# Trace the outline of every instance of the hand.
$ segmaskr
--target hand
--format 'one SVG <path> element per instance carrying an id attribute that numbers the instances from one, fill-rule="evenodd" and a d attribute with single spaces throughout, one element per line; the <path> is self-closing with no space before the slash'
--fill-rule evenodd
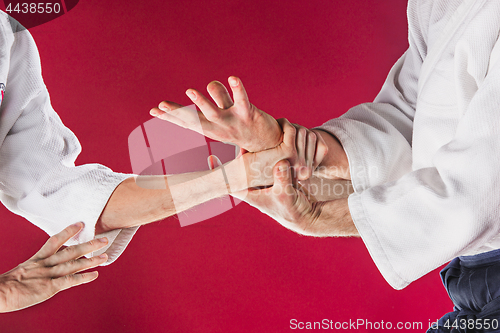
<path id="1" fill-rule="evenodd" d="M 291 165 L 294 172 L 293 176 L 298 180 L 302 181 L 310 178 L 315 170 L 320 164 L 328 152 L 328 148 L 322 136 L 303 126 L 296 124 L 292 124 L 296 129 L 296 155 L 289 159 Z M 278 121 L 281 125 L 281 119 Z"/>
<path id="2" fill-rule="evenodd" d="M 349 180 L 351 179 L 349 162 L 346 153 L 339 140 L 334 136 L 332 134 L 320 129 L 315 129 L 314 131 L 317 136 L 322 138 L 327 147 L 327 153 L 318 168 L 314 170 L 314 175 L 321 178 L 330 179 L 340 179 Z"/>
<path id="3" fill-rule="evenodd" d="M 319 216 L 316 208 L 317 204 L 313 203 L 307 199 L 303 192 L 293 187 L 292 180 L 292 174 L 289 162 L 285 160 L 281 160 L 273 167 L 274 186 L 259 190 L 250 190 L 242 196 L 237 193 L 233 194 L 271 217 L 287 228 L 298 233 L 306 235 L 314 235 L 314 231 L 309 228 Z"/>
<path id="4" fill-rule="evenodd" d="M 39 251 L 31 258 L 5 274 L 0 275 L 0 312 L 10 312 L 28 307 L 46 300 L 60 291 L 95 280 L 98 276 L 98 271 L 74 274 L 97 266 L 107 261 L 107 254 L 91 258 L 80 258 L 84 255 L 102 248 L 108 243 L 106 238 L 97 239 L 83 244 L 68 247 L 58 252 L 61 246 L 83 228 L 83 223 L 77 223 L 66 228 L 61 232 L 51 237 Z"/>
<path id="5" fill-rule="evenodd" d="M 308 199 L 304 193 L 293 186 L 292 181 L 292 177 L 288 161 L 279 161 L 273 170 L 274 180 L 274 185 L 268 188 L 259 190 L 250 190 L 242 195 L 239 192 L 232 195 L 245 201 L 271 217 L 287 228 L 300 234 L 319 237 L 332 236 L 359 236 L 350 214 L 347 202 L 347 198 L 335 200 L 319 202 L 314 202 Z"/>
<path id="6" fill-rule="evenodd" d="M 217 81 L 210 82 L 207 87 L 208 92 L 216 104 L 215 105 L 197 90 L 188 89 L 186 94 L 201 111 L 191 112 L 180 105 L 172 102 L 166 101 L 161 102 L 158 107 L 151 110 L 150 114 L 164 120 L 169 121 L 179 126 L 193 130 L 212 139 L 223 142 L 231 142 L 251 152 L 261 151 L 275 147 L 282 142 L 282 131 L 276 120 L 268 114 L 260 110 L 249 102 L 246 92 L 240 79 L 231 75 L 228 80 L 233 94 L 234 102 L 223 84 Z"/>
<path id="7" fill-rule="evenodd" d="M 283 118 L 277 121 L 283 129 L 283 134 L 284 138 L 281 144 L 275 148 L 255 153 L 250 153 L 242 155 L 246 169 L 248 187 L 256 187 L 273 185 L 273 175 L 272 171 L 276 163 L 281 160 L 288 159 L 293 166 L 293 175 L 294 183 L 298 180 L 304 180 L 309 178 L 314 170 L 321 162 L 328 150 L 322 139 L 318 140 L 315 133 L 299 125 L 292 125 L 287 119 Z"/>

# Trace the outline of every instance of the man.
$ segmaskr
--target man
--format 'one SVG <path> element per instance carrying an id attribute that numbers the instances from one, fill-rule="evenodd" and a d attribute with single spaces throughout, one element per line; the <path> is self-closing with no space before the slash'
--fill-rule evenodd
<path id="1" fill-rule="evenodd" d="M 81 271 L 114 261 L 123 251 L 140 225 L 160 220 L 227 193 L 244 191 L 250 186 L 272 185 L 272 175 L 257 170 L 272 169 L 281 159 L 289 159 L 310 173 L 326 152 L 323 143 L 310 133 L 308 147 L 305 141 L 296 149 L 296 129 L 284 119 L 280 121 L 281 125 L 271 117 L 266 118 L 270 133 L 276 133 L 274 149 L 252 154 L 245 154 L 221 168 L 200 172 L 166 177 L 147 177 L 147 181 L 161 183 L 160 189 L 140 187 L 136 182 L 135 176 L 116 173 L 99 164 L 75 166 L 75 161 L 81 150 L 78 140 L 70 130 L 64 126 L 51 106 L 48 92 L 43 82 L 39 57 L 34 41 L 28 31 L 19 27 L 7 14 L 0 12 L 0 85 L 2 91 L 0 105 L 0 200 L 11 211 L 26 218 L 52 236 L 35 256 L 12 270 L 0 276 L 0 312 L 14 311 L 43 301 L 61 290 L 94 280 L 98 272 L 75 274 Z M 249 104 L 243 88 L 234 91 L 236 104 L 245 106 Z M 255 121 L 256 127 L 249 127 L 250 131 L 261 129 L 260 123 Z M 63 244 L 71 245 L 62 251 L 57 252 Z M 243 147 L 250 149 L 253 145 L 244 143 Z M 89 258 L 81 257 L 91 253 L 95 256 Z"/>
<path id="2" fill-rule="evenodd" d="M 499 206 L 500 200 L 498 163 L 500 148 L 499 108 L 500 104 L 500 44 L 498 40 L 500 28 L 500 3 L 496 1 L 460 1 L 456 0 L 408 1 L 409 48 L 393 67 L 381 91 L 374 102 L 357 106 L 338 119 L 333 119 L 314 131 L 325 140 L 329 149 L 316 174 L 323 177 L 350 179 L 356 192 L 347 198 L 316 203 L 310 202 L 298 190 L 274 195 L 269 189 L 250 192 L 246 200 L 291 229 L 303 234 L 317 236 L 361 236 L 379 270 L 391 286 L 400 289 L 432 270 L 453 259 L 442 272 L 443 282 L 455 305 L 454 311 L 446 315 L 429 331 L 438 332 L 474 330 L 497 331 L 500 314 L 500 267 Z M 207 117 L 201 118 L 205 128 L 212 128 L 227 121 L 227 117 L 213 117 L 214 110 L 198 92 L 191 90 L 192 99 Z M 175 123 L 181 123 L 185 115 L 176 111 L 178 106 L 170 102 L 163 102 L 152 114 Z M 275 185 L 284 188 L 292 186 L 288 174 L 275 174 Z M 217 138 L 220 133 L 213 131 L 212 137 Z"/>

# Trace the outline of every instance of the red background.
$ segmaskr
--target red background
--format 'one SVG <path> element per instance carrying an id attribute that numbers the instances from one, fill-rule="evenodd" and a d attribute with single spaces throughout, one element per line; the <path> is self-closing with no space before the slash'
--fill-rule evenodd
<path id="1" fill-rule="evenodd" d="M 53 105 L 65 124 L 77 134 L 84 148 L 77 163 L 99 162 L 121 172 L 131 172 L 127 143 L 129 132 L 150 118 L 148 111 L 164 98 L 188 105 L 184 91 L 190 87 L 202 90 L 214 78 L 225 83 L 229 75 L 241 76 L 252 102 L 275 117 L 286 117 L 293 122 L 312 127 L 343 113 L 350 107 L 374 98 L 392 65 L 407 47 L 406 2 L 401 0 L 369 1 L 290 1 L 285 2 L 255 1 L 108 1 L 86 0 L 61 17 L 30 30 L 38 44 L 45 81 L 51 94 Z M 298 236 L 246 204 L 211 219 L 182 229 L 174 217 L 140 228 L 125 253 L 111 266 L 99 268 L 100 277 L 92 283 L 62 292 L 46 302 L 22 311 L 0 315 L 0 332 L 290 332 L 290 320 L 319 321 L 325 318 L 337 321 L 364 319 L 373 322 L 423 322 L 424 332 L 429 322 L 452 310 L 436 271 L 427 275 L 402 291 L 395 291 L 385 282 L 360 239 L 317 239 Z M 33 255 L 48 237 L 25 220 L 1 208 L 1 252 L 0 271 L 5 272 Z"/>

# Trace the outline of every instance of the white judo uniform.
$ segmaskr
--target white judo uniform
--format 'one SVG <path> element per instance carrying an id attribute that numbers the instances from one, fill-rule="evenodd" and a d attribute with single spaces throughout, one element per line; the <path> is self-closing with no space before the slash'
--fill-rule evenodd
<path id="1" fill-rule="evenodd" d="M 27 30 L 12 32 L 20 28 L 15 21 L 11 21 L 6 13 L 0 11 L 0 85 L 3 89 L 0 107 L 0 200 L 11 211 L 24 217 L 52 236 L 67 226 L 80 221 L 85 223 L 85 227 L 68 245 L 89 241 L 95 237 L 95 224 L 108 200 L 117 185 L 131 175 L 116 173 L 101 165 L 95 164 L 75 166 L 75 161 L 81 150 L 81 146 L 73 133 L 65 127 L 51 105 L 49 95 L 41 75 L 41 67 L 38 52 L 32 37 Z M 107 236 L 110 242 L 108 246 L 99 252 L 107 252 L 109 259 L 107 263 L 114 261 L 126 247 L 137 228 L 130 228 L 108 232 L 99 236 Z"/>
<path id="2" fill-rule="evenodd" d="M 500 248 L 500 44 L 498 40 L 500 28 L 500 1 L 474 0 L 410 0 L 408 7 L 409 35 L 409 48 L 393 67 L 383 87 L 374 102 L 356 106 L 339 118 L 331 120 L 320 127 L 336 136 L 341 142 L 348 156 L 355 193 L 348 198 L 349 208 L 355 224 L 369 252 L 381 273 L 392 287 L 399 289 L 457 256 L 472 255 Z"/>

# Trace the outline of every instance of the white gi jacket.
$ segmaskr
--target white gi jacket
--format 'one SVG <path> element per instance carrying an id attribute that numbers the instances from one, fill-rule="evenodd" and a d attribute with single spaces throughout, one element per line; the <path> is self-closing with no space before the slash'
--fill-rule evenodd
<path id="1" fill-rule="evenodd" d="M 13 32 L 13 30 L 21 30 L 20 26 L 5 13 L 0 11 L 0 87 L 2 91 L 0 109 L 0 200 L 11 211 L 24 217 L 52 236 L 67 226 L 80 221 L 85 223 L 84 229 L 73 239 L 69 241 L 67 245 L 89 241 L 94 238 L 95 224 L 110 196 L 118 184 L 130 176 L 113 172 L 106 167 L 96 164 L 76 166 L 74 162 L 81 150 L 81 146 L 73 133 L 63 125 L 60 119 L 51 106 L 49 95 L 41 75 L 41 67 L 38 52 L 32 37 L 27 30 Z M 107 236 L 110 242 L 106 248 L 98 253 L 106 251 L 109 257 L 108 263 L 114 261 L 123 251 L 135 232 L 137 228 L 115 230 L 98 236 Z"/>
<path id="2" fill-rule="evenodd" d="M 349 208 L 355 224 L 377 267 L 391 286 L 399 289 L 457 256 L 476 254 L 500 248 L 500 44 L 497 40 L 500 29 L 500 1 L 475 0 L 410 0 L 408 8 L 409 34 L 409 48 L 393 67 L 381 91 L 373 103 L 356 106 L 339 118 L 328 121 L 321 128 L 335 135 L 341 142 L 347 154 L 355 193 L 348 198 Z"/>

